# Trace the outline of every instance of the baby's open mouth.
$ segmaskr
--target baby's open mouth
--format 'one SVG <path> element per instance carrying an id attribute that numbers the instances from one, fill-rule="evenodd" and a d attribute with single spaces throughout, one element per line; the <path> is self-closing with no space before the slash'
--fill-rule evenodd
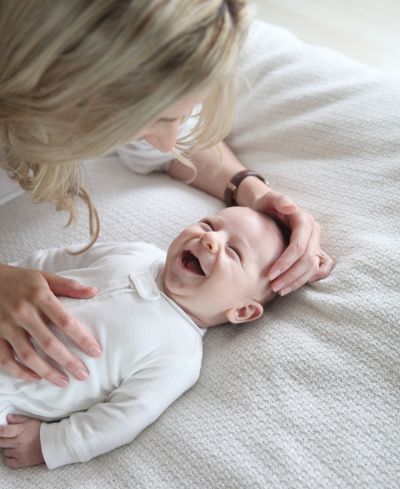
<path id="1" fill-rule="evenodd" d="M 185 268 L 191 271 L 196 274 L 205 276 L 205 274 L 203 270 L 197 257 L 191 252 L 187 250 L 186 250 L 184 251 L 183 251 L 181 259 L 183 264 Z"/>

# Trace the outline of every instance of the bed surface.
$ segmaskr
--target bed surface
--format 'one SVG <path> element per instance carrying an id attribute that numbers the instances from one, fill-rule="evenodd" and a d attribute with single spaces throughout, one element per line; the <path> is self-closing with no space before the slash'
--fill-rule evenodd
<path id="1" fill-rule="evenodd" d="M 0 462 L 0 488 L 127 488 L 313 488 L 400 488 L 400 363 L 399 226 L 400 82 L 333 52 L 303 44 L 283 29 L 258 22 L 253 25 L 240 65 L 240 93 L 236 123 L 228 142 L 247 166 L 267 176 L 273 186 L 310 210 L 323 226 L 323 247 L 338 261 L 332 276 L 273 303 L 262 319 L 246 327 L 224 326 L 208 332 L 204 341 L 204 359 L 200 381 L 132 443 L 85 464 L 69 466 L 50 472 L 42 466 L 13 472 Z M 146 240 L 164 248 L 183 226 L 221 207 L 218 201 L 161 175 L 141 176 L 132 173 L 115 158 L 87 164 L 87 179 L 101 218 L 101 241 Z M 82 206 L 78 225 L 65 229 L 66 215 L 57 215 L 49 205 L 32 206 L 28 197 L 24 195 L 0 207 L 0 259 L 7 262 L 21 258 L 34 249 L 66 245 L 87 240 L 86 214 Z"/>

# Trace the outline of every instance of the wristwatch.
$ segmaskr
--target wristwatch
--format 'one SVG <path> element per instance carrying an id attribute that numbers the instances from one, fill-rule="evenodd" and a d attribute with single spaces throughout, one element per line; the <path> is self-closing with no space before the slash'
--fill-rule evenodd
<path id="1" fill-rule="evenodd" d="M 236 196 L 238 188 L 240 184 L 246 177 L 253 176 L 257 178 L 268 185 L 269 184 L 264 177 L 255 172 L 251 170 L 242 170 L 235 174 L 230 181 L 227 186 L 224 193 L 224 201 L 228 207 L 234 206 L 238 205 L 236 200 Z"/>

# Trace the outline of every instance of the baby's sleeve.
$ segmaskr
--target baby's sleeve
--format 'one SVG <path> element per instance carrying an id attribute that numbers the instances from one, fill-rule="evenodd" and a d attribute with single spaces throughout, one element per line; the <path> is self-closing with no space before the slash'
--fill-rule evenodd
<path id="1" fill-rule="evenodd" d="M 40 435 L 43 455 L 48 468 L 53 469 L 70 463 L 85 462 L 101 454 L 105 453 L 130 442 L 145 428 L 156 420 L 175 400 L 195 383 L 199 374 L 199 367 L 194 365 L 193 360 L 189 358 L 178 362 L 170 358 L 160 365 L 151 366 L 136 373 L 127 379 L 102 403 L 98 403 L 84 412 L 78 412 L 59 422 L 51 423 L 42 423 Z"/>

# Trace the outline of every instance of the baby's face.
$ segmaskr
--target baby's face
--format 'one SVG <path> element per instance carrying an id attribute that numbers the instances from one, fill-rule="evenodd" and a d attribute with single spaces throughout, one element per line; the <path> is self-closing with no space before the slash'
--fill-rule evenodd
<path id="1" fill-rule="evenodd" d="M 226 313 L 233 308 L 243 308 L 251 301 L 261 301 L 265 298 L 267 289 L 267 273 L 269 268 L 282 252 L 284 248 L 282 235 L 274 221 L 248 208 L 240 207 L 225 208 L 215 216 L 208 217 L 188 227 L 173 241 L 168 250 L 164 274 L 164 285 L 167 295 L 174 300 L 202 326 L 209 326 L 229 320 L 236 323 Z"/>

